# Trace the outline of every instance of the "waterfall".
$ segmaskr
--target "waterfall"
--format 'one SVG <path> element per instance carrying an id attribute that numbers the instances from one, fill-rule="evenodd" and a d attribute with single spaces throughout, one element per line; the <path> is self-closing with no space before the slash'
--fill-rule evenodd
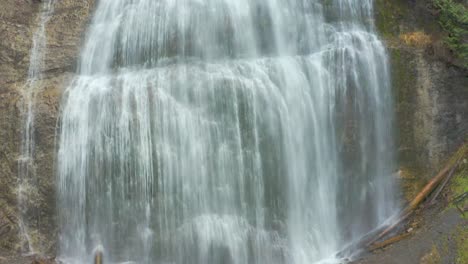
<path id="1" fill-rule="evenodd" d="M 105 260 L 114 263 L 240 264 L 335 263 L 340 261 L 339 250 L 381 224 L 399 208 L 395 196 L 392 98 L 386 50 L 374 30 L 372 0 L 131 0 L 100 0 L 88 32 L 79 63 L 78 75 L 67 88 L 62 102 L 58 150 L 58 205 L 60 220 L 59 257 L 67 263 L 91 263 L 93 250 L 103 248 Z"/>
<path id="2" fill-rule="evenodd" d="M 29 204 L 34 202 L 34 190 L 37 181 L 35 169 L 35 139 L 34 135 L 35 109 L 36 99 L 39 89 L 36 82 L 42 78 L 43 66 L 47 48 L 47 42 L 46 27 L 54 10 L 54 0 L 47 0 L 42 4 L 39 17 L 39 24 L 33 35 L 27 79 L 26 83 L 22 90 L 23 104 L 21 111 L 23 116 L 21 137 L 20 156 L 18 160 L 18 177 L 19 181 L 18 190 L 18 205 L 19 213 L 20 239 L 23 253 L 31 253 L 35 252 L 32 240 L 29 233 L 31 218 L 37 218 L 37 212 L 32 212 Z"/>

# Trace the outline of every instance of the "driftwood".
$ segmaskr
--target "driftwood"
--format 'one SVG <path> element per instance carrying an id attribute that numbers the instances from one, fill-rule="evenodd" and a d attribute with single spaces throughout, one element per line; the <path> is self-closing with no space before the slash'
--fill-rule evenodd
<path id="1" fill-rule="evenodd" d="M 460 160 L 460 158 L 451 169 L 448 175 L 445 179 L 440 185 L 437 189 L 433 196 L 428 205 L 433 205 L 440 194 L 447 184 L 451 179 L 453 177 L 454 173 L 458 167 Z"/>
<path id="2" fill-rule="evenodd" d="M 453 166 L 452 167 L 449 163 L 443 170 L 439 172 L 439 174 L 429 181 L 429 182 L 423 189 L 413 200 L 405 210 L 406 211 L 414 211 L 425 198 L 435 189 L 446 176 Z M 457 161 L 457 163 L 455 166 L 459 163 Z"/>
<path id="3" fill-rule="evenodd" d="M 461 202 L 468 197 L 468 192 L 466 192 L 454 198 L 453 202 L 455 203 L 459 203 Z"/>
<path id="4" fill-rule="evenodd" d="M 409 217 L 414 212 L 412 211 L 408 211 L 400 216 L 396 222 L 392 225 L 388 227 L 379 234 L 368 243 L 367 246 L 368 248 L 372 248 L 372 245 L 376 243 L 379 240 L 387 235 L 391 232 Z"/>
<path id="5" fill-rule="evenodd" d="M 412 235 L 410 234 L 412 233 L 403 233 L 405 234 L 398 235 L 388 239 L 382 242 L 376 243 L 372 245 L 369 249 L 371 251 L 373 251 L 387 246 L 402 240 Z"/>
<path id="6" fill-rule="evenodd" d="M 417 208 L 434 190 L 447 176 L 448 172 L 458 165 L 458 160 L 455 165 L 449 164 L 445 167 L 434 177 L 429 181 L 423 189 L 410 203 L 400 214 L 400 216 L 395 223 L 384 230 L 368 243 L 367 246 L 369 248 L 373 248 L 373 245 L 376 244 L 376 241 L 380 240 L 391 232 L 410 216 Z"/>
<path id="7" fill-rule="evenodd" d="M 453 203 L 463 216 L 464 214 L 465 216 L 465 212 L 468 211 L 468 209 L 466 207 L 460 208 L 459 204 L 463 202 L 468 196 L 468 192 L 466 192 L 454 198 Z"/>

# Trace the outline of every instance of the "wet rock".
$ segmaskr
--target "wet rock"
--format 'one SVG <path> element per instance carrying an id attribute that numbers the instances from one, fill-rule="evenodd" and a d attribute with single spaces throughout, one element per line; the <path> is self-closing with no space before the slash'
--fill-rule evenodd
<path id="1" fill-rule="evenodd" d="M 446 158 L 462 144 L 468 133 L 468 69 L 461 67 L 455 63 L 453 56 L 444 43 L 445 34 L 438 23 L 436 17 L 427 0 L 377 0 L 375 9 L 377 26 L 389 49 L 397 118 L 398 150 L 401 165 L 415 171 L 417 176 L 427 180 L 432 177 L 434 173 L 440 169 Z"/>
<path id="2" fill-rule="evenodd" d="M 29 229 L 30 241 L 35 250 L 46 253 L 54 252 L 56 237 L 54 156 L 55 148 L 55 133 L 57 122 L 60 99 L 64 88 L 70 80 L 81 44 L 84 31 L 94 4 L 94 0 L 75 1 L 71 0 L 56 1 L 55 13 L 47 26 L 48 50 L 44 67 L 44 78 L 37 83 L 38 94 L 35 110 L 35 136 L 36 142 L 35 161 L 31 166 L 37 173 L 32 185 L 28 185 L 25 203 L 29 217 L 24 221 L 30 223 Z M 29 55 L 32 44 L 32 37 L 38 26 L 41 1 L 13 0 L 2 0 L 0 4 L 0 79 L 0 250 L 15 252 L 30 246 L 20 242 L 19 233 L 19 216 L 17 200 L 18 194 L 18 162 L 20 155 L 21 134 L 24 116 L 22 112 L 25 102 L 23 98 L 29 64 Z"/>

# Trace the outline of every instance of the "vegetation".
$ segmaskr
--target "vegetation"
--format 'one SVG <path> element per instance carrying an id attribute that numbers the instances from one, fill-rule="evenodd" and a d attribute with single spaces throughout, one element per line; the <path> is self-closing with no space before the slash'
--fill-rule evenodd
<path id="1" fill-rule="evenodd" d="M 453 200 L 458 197 L 468 192 L 468 143 L 465 143 L 451 158 L 448 162 L 454 164 L 458 159 L 460 162 L 451 183 L 450 192 L 450 200 L 454 201 Z M 468 199 L 464 199 L 456 204 L 461 208 L 464 208 L 468 204 Z M 465 212 L 464 217 L 468 216 Z"/>
<path id="2" fill-rule="evenodd" d="M 449 191 L 449 200 L 454 201 L 456 197 L 459 197 L 464 194 L 468 192 L 468 143 L 465 143 L 451 158 L 449 162 L 453 164 L 458 160 L 460 161 L 458 168 L 451 183 L 451 187 Z M 460 214 L 464 219 L 453 234 L 455 238 L 456 248 L 456 255 L 455 264 L 463 264 L 468 263 L 468 227 L 465 223 L 468 216 L 467 212 Z M 465 210 L 468 200 L 464 199 L 457 203 L 458 210 Z M 448 208 L 453 208 L 454 203 Z"/>
<path id="3" fill-rule="evenodd" d="M 460 166 L 459 172 L 456 174 L 452 185 L 452 191 L 455 197 L 459 196 L 467 192 L 468 192 L 468 164 L 466 164 L 466 159 Z"/>
<path id="4" fill-rule="evenodd" d="M 441 263 L 441 257 L 439 252 L 436 246 L 434 244 L 432 247 L 432 250 L 421 259 L 420 264 L 437 264 Z"/>
<path id="5" fill-rule="evenodd" d="M 449 47 L 462 62 L 465 67 L 468 67 L 468 9 L 465 4 L 460 3 L 455 0 L 434 0 L 434 4 L 435 8 L 439 11 L 439 22 L 443 29 L 447 32 L 448 36 L 445 41 Z"/>
<path id="6" fill-rule="evenodd" d="M 428 46 L 432 41 L 430 36 L 425 33 L 421 31 L 417 31 L 413 32 L 410 32 L 403 34 L 400 35 L 400 38 L 406 45 L 415 47 L 420 48 L 424 48 Z"/>
<path id="7" fill-rule="evenodd" d="M 457 246 L 457 251 L 456 264 L 463 264 L 468 263 L 468 227 L 465 225 L 458 227 L 456 240 Z"/>
<path id="8" fill-rule="evenodd" d="M 468 193 L 468 162 L 465 155 L 465 157 L 459 166 L 457 172 L 454 176 L 451 186 L 451 193 L 452 207 L 456 207 L 463 212 L 468 206 L 468 198 L 466 198 L 466 193 Z M 461 214 L 464 219 L 468 219 L 468 211 Z M 468 244 L 468 238 L 466 242 Z M 468 253 L 467 256 L 468 258 Z"/>

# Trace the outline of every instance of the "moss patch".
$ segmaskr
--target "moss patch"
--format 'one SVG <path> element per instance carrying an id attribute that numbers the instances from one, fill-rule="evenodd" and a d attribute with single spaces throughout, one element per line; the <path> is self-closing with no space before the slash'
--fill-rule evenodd
<path id="1" fill-rule="evenodd" d="M 401 20 L 406 16 L 409 9 L 407 7 L 405 1 L 397 0 L 376 0 L 375 3 L 375 7 L 377 11 L 376 18 L 376 25 L 380 33 L 386 38 L 391 38 L 398 35 L 400 30 Z"/>
<path id="2" fill-rule="evenodd" d="M 466 143 L 453 155 L 449 161 L 449 163 L 453 164 L 459 159 L 459 164 L 451 183 L 450 188 L 450 198 L 453 199 L 467 192 L 468 192 L 468 143 Z"/>
<path id="3" fill-rule="evenodd" d="M 468 163 L 465 159 L 460 166 L 459 171 L 454 177 L 451 188 L 452 192 L 455 197 L 463 194 L 467 192 L 468 192 Z"/>
<path id="4" fill-rule="evenodd" d="M 401 184 L 405 200 L 409 202 L 413 200 L 416 195 L 422 190 L 425 185 L 427 181 L 422 177 L 421 177 L 419 172 L 412 168 L 408 167 L 402 167 L 399 172 L 399 176 L 401 181 Z"/>
<path id="5" fill-rule="evenodd" d="M 457 247 L 457 251 L 456 264 L 464 264 L 468 263 L 468 225 L 464 225 L 460 227 L 459 226 L 456 239 Z"/>
<path id="6" fill-rule="evenodd" d="M 467 41 L 468 35 L 468 8 L 463 4 L 455 0 L 434 0 L 433 3 L 436 9 L 439 11 L 438 20 L 442 28 L 447 34 L 445 41 L 448 46 L 461 61 L 461 62 L 464 67 L 468 68 L 468 45 Z"/>
<path id="7" fill-rule="evenodd" d="M 421 259 L 420 264 L 439 264 L 441 261 L 441 257 L 439 252 L 436 246 L 434 245 L 433 245 L 431 250 L 428 254 L 424 255 Z"/>
<path id="8" fill-rule="evenodd" d="M 456 199 L 468 191 L 468 163 L 466 159 L 464 159 L 459 166 L 457 173 L 455 174 L 450 187 L 450 195 L 449 197 L 453 202 L 451 207 L 455 206 L 461 211 L 465 210 L 468 206 L 468 198 L 460 199 Z M 466 219 L 468 219 L 468 214 L 466 211 L 462 216 Z M 464 263 L 468 263 L 468 260 L 467 262 Z"/>
<path id="9" fill-rule="evenodd" d="M 417 98 L 417 71 L 414 62 L 416 55 L 406 49 L 396 48 L 389 49 L 390 54 L 393 90 L 396 106 L 396 126 L 398 129 L 397 133 L 398 149 L 398 154 L 399 162 L 403 168 L 402 170 L 407 171 L 411 174 L 418 176 L 422 176 L 424 171 L 424 164 L 420 160 L 421 155 L 418 153 L 419 149 L 416 143 L 415 132 L 415 125 L 416 123 L 414 114 L 418 105 L 415 98 Z M 403 178 L 408 178 L 405 174 Z"/>

